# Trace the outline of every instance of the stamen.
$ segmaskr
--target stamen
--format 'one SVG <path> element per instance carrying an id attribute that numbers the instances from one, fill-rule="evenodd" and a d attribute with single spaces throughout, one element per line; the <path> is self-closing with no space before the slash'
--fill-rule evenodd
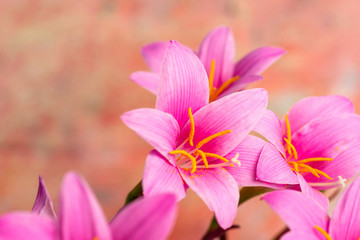
<path id="1" fill-rule="evenodd" d="M 297 161 L 299 163 L 306 163 L 310 162 L 325 161 L 331 161 L 334 159 L 332 158 L 309 158 L 305 159 Z"/>
<path id="2" fill-rule="evenodd" d="M 204 155 L 208 157 L 218 158 L 219 159 L 225 162 L 229 162 L 229 160 L 217 154 L 212 153 L 208 153 L 204 152 Z"/>
<path id="3" fill-rule="evenodd" d="M 215 59 L 212 59 L 211 61 L 211 65 L 209 75 L 209 86 L 210 96 L 212 95 L 213 89 L 214 88 L 213 85 L 214 81 L 215 69 Z"/>
<path id="4" fill-rule="evenodd" d="M 198 150 L 194 153 L 197 155 L 198 153 L 201 157 L 203 161 L 206 168 L 208 168 L 209 167 L 207 159 L 204 152 L 200 150 Z"/>
<path id="5" fill-rule="evenodd" d="M 298 159 L 297 151 L 296 150 L 293 144 L 286 138 L 283 139 L 286 141 L 288 147 L 290 147 L 290 149 L 292 150 L 290 151 L 289 152 L 291 155 L 291 151 L 292 151 L 293 155 L 294 153 L 294 158 L 297 159 Z"/>
<path id="6" fill-rule="evenodd" d="M 326 173 L 320 170 L 312 168 L 317 172 L 317 173 L 325 177 L 330 180 L 333 180 L 333 178 L 329 177 Z"/>
<path id="7" fill-rule="evenodd" d="M 213 139 L 223 135 L 225 135 L 232 132 L 230 131 L 232 130 L 226 130 L 221 132 L 220 132 L 212 135 L 206 138 L 199 142 L 196 146 L 197 149 L 199 149 L 205 144 Z"/>
<path id="8" fill-rule="evenodd" d="M 227 167 L 229 166 L 231 167 L 233 166 L 230 166 L 234 164 L 230 164 L 223 162 L 224 163 L 214 164 L 210 164 L 209 166 L 210 170 L 212 168 Z M 205 166 L 201 165 L 197 167 L 199 168 L 197 169 L 202 169 L 206 168 Z"/>
<path id="9" fill-rule="evenodd" d="M 288 164 L 292 164 L 293 165 L 296 172 L 299 172 L 299 167 L 297 163 L 298 162 L 293 161 L 289 161 Z"/>
<path id="10" fill-rule="evenodd" d="M 287 139 L 291 144 L 291 132 L 290 123 L 288 118 L 288 114 L 286 114 L 285 117 L 286 129 Z M 287 146 L 287 149 L 290 155 L 291 155 L 291 148 L 288 144 Z"/>
<path id="11" fill-rule="evenodd" d="M 303 171 L 303 172 L 307 170 L 312 173 L 312 174 L 318 178 L 320 178 L 319 174 L 311 167 L 305 164 L 299 164 L 300 167 L 305 168 L 301 170 Z"/>
<path id="12" fill-rule="evenodd" d="M 176 154 L 180 154 L 184 155 L 190 159 L 192 164 L 192 168 L 191 173 L 194 173 L 196 170 L 196 161 L 195 157 L 190 154 L 187 152 L 183 150 L 175 150 L 169 153 L 174 155 Z"/>
<path id="13" fill-rule="evenodd" d="M 330 236 L 324 229 L 317 225 L 315 225 L 314 228 L 322 234 L 326 239 L 327 240 L 332 240 L 332 238 Z"/>
<path id="14" fill-rule="evenodd" d="M 191 108 L 189 108 L 188 111 L 190 123 L 191 127 L 188 140 L 189 140 L 190 145 L 193 146 L 193 141 L 195 130 L 195 125 L 193 117 L 191 110 Z"/>
<path id="15" fill-rule="evenodd" d="M 212 101 L 216 100 L 219 95 L 231 84 L 239 79 L 239 76 L 235 76 L 229 79 L 225 82 L 216 90 L 214 94 L 212 94 L 210 102 L 211 101 Z"/>

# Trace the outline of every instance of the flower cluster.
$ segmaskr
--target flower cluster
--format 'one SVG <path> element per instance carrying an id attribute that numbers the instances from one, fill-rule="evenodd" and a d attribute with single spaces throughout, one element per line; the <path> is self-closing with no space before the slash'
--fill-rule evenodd
<path id="1" fill-rule="evenodd" d="M 214 213 L 220 234 L 208 232 L 207 236 L 219 237 L 232 227 L 240 200 L 239 189 L 257 186 L 271 192 L 262 197 L 285 221 L 291 229 L 281 239 L 360 239 L 360 178 L 356 179 L 341 197 L 335 209 L 331 221 L 328 215 L 329 201 L 325 191 L 331 188 L 341 188 L 360 171 L 360 116 L 355 113 L 352 102 L 345 97 L 336 95 L 305 98 L 296 103 L 281 120 L 267 107 L 268 95 L 265 89 L 244 90 L 249 83 L 262 79 L 260 74 L 286 52 L 278 47 L 264 47 L 253 51 L 237 62 L 233 63 L 235 52 L 234 39 L 228 27 L 218 27 L 207 35 L 196 52 L 176 41 L 151 43 L 143 47 L 142 54 L 152 72 L 139 71 L 131 75 L 132 80 L 156 95 L 156 108 L 142 108 L 123 113 L 121 120 L 152 146 L 153 150 L 146 157 L 142 183 L 131 192 L 130 203 L 118 212 L 111 222 L 107 223 L 96 198 L 84 180 L 72 171 L 65 176 L 60 196 L 59 211 L 55 213 L 52 202 L 41 177 L 37 196 L 32 212 L 21 212 L 5 214 L 0 219 L 0 239 L 84 239 L 95 240 L 118 239 L 163 239 L 167 238 L 175 222 L 177 202 L 184 198 L 189 188 L 196 193 Z"/>

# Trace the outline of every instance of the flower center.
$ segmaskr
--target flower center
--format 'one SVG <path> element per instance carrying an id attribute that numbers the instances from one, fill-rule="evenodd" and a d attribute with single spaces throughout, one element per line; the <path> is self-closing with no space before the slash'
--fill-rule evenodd
<path id="1" fill-rule="evenodd" d="M 324 229 L 317 225 L 315 225 L 314 228 L 323 235 L 326 239 L 327 240 L 332 240 L 332 238 L 330 236 Z"/>
<path id="2" fill-rule="evenodd" d="M 209 89 L 210 93 L 209 102 L 211 102 L 217 99 L 220 94 L 229 87 L 229 85 L 238 80 L 240 76 L 236 76 L 231 78 L 226 81 L 218 88 L 217 88 L 213 86 L 215 73 L 215 60 L 214 58 L 211 62 L 211 66 L 209 76 Z"/>
<path id="3" fill-rule="evenodd" d="M 334 159 L 332 158 L 322 158 L 324 157 L 309 158 L 298 160 L 298 155 L 296 149 L 292 143 L 291 142 L 291 132 L 290 123 L 288 119 L 288 115 L 285 115 L 286 133 L 286 138 L 284 138 L 284 139 L 286 143 L 286 151 L 287 155 L 286 160 L 291 169 L 295 172 L 301 173 L 305 173 L 309 172 L 318 178 L 320 178 L 320 174 L 330 180 L 333 180 L 333 178 L 329 176 L 324 172 L 308 165 L 308 163 L 326 161 L 331 161 Z"/>
<path id="4" fill-rule="evenodd" d="M 195 173 L 196 169 L 207 168 L 214 168 L 227 166 L 231 166 L 233 167 L 236 163 L 239 167 L 241 162 L 237 159 L 240 154 L 236 154 L 235 157 L 229 160 L 220 155 L 213 153 L 205 152 L 199 149 L 205 144 L 218 137 L 231 133 L 231 130 L 226 130 L 212 135 L 204 139 L 197 143 L 194 149 L 189 152 L 179 148 L 182 148 L 188 140 L 190 146 L 194 146 L 193 140 L 195 133 L 195 125 L 192 113 L 189 107 L 188 111 L 190 123 L 190 128 L 189 137 L 175 150 L 170 152 L 170 154 L 175 155 L 176 160 L 176 164 L 180 167 L 186 169 L 191 169 L 191 173 Z M 208 162 L 208 157 L 214 159 L 221 160 L 221 162 L 216 161 L 215 163 Z"/>

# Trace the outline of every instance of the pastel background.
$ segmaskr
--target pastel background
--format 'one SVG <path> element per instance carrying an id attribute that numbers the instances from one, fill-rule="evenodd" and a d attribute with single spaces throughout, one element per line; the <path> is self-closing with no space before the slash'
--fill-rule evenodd
<path id="1" fill-rule="evenodd" d="M 123 204 L 126 194 L 141 179 L 145 158 L 151 147 L 124 125 L 118 117 L 125 111 L 141 107 L 154 107 L 155 97 L 129 80 L 129 75 L 136 70 L 148 70 L 140 54 L 140 46 L 153 41 L 174 39 L 195 49 L 210 30 L 218 25 L 228 25 L 233 31 L 236 42 L 237 59 L 259 46 L 274 45 L 283 47 L 288 53 L 263 74 L 264 80 L 249 87 L 265 87 L 270 93 L 269 108 L 282 116 L 293 103 L 301 98 L 312 95 L 341 94 L 353 100 L 358 113 L 360 109 L 360 20 L 358 13 L 360 2 L 348 0 L 339 1 L 303 0 L 248 0 L 244 1 L 186 0 L 182 1 L 168 0 L 79 0 L 75 1 L 65 0 L 0 0 L 0 213 L 15 210 L 30 210 L 36 195 L 38 174 L 42 175 L 56 204 L 62 177 L 67 170 L 74 169 L 84 175 L 96 193 L 109 220 Z M 269 239 L 283 228 L 283 223 L 264 202 L 256 198 L 240 206 L 235 223 L 240 224 L 241 228 L 230 233 L 232 239 Z M 187 198 L 180 203 L 180 212 L 171 239 L 199 239 L 205 231 L 212 215 L 202 201 L 190 190 Z"/>

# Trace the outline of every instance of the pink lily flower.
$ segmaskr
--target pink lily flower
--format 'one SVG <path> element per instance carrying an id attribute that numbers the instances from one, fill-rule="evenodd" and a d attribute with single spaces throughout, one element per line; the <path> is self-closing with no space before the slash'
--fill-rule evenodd
<path id="1" fill-rule="evenodd" d="M 295 240 L 299 239 L 320 240 L 356 240 L 360 238 L 360 177 L 358 177 L 345 191 L 340 198 L 335 208 L 331 218 L 327 215 L 328 209 L 324 209 L 314 201 L 301 192 L 290 190 L 280 190 L 266 194 L 263 198 L 280 216 L 286 223 L 291 230 L 280 238 L 283 240 Z"/>
<path id="2" fill-rule="evenodd" d="M 8 213 L 0 217 L 0 240 L 53 240 L 57 239 L 64 240 L 78 239 L 91 240 L 154 239 L 166 239 L 168 236 L 174 224 L 177 208 L 176 200 L 174 196 L 170 194 L 164 194 L 137 200 L 130 204 L 120 211 L 116 217 L 108 224 L 99 204 L 95 196 L 85 181 L 75 173 L 69 172 L 65 177 L 63 181 L 60 200 L 60 209 L 58 218 L 44 214 L 40 214 L 25 212 Z M 37 206 L 46 206 L 47 199 L 43 196 L 37 199 Z M 46 190 L 41 179 L 39 189 Z M 45 209 L 41 207 L 37 209 Z"/>
<path id="3" fill-rule="evenodd" d="M 250 170 L 256 173 L 252 176 L 248 174 L 244 177 L 254 177 L 251 181 L 258 181 L 259 184 L 264 183 L 271 183 L 278 184 L 279 188 L 289 185 L 295 186 L 300 184 L 301 189 L 306 188 L 305 184 L 309 184 L 312 187 L 318 190 L 322 190 L 342 185 L 348 179 L 352 178 L 360 169 L 360 159 L 357 157 L 360 153 L 360 116 L 354 113 L 354 109 L 350 100 L 341 96 L 326 96 L 322 97 L 312 97 L 306 98 L 296 103 L 285 116 L 281 121 L 273 112 L 267 110 L 262 118 L 254 129 L 254 131 L 260 133 L 268 142 L 263 141 L 263 147 L 258 161 L 249 164 L 251 165 Z"/>
<path id="4" fill-rule="evenodd" d="M 220 226 L 225 229 L 230 227 L 236 215 L 239 196 L 238 186 L 234 177 L 224 168 L 238 168 L 240 164 L 239 158 L 240 153 L 233 151 L 242 142 L 260 118 L 265 110 L 267 103 L 267 92 L 262 89 L 253 89 L 232 94 L 209 104 L 209 86 L 207 76 L 202 64 L 193 52 L 175 41 L 171 41 L 164 57 L 160 79 L 159 91 L 157 97 L 156 109 L 138 109 L 123 114 L 121 118 L 125 124 L 152 145 L 155 149 L 147 156 L 143 178 L 143 192 L 145 197 L 165 192 L 173 192 L 179 200 L 186 196 L 186 190 L 188 186 L 198 194 L 215 214 Z"/>
<path id="5" fill-rule="evenodd" d="M 234 64 L 235 50 L 235 44 L 233 35 L 231 31 L 228 27 L 217 27 L 208 34 L 203 40 L 197 52 L 197 55 L 203 64 L 209 78 L 210 102 L 237 91 L 243 90 L 248 84 L 263 79 L 259 75 L 269 67 L 273 63 L 279 59 L 286 51 L 278 47 L 265 47 L 259 48 L 251 52 Z M 150 72 L 139 71 L 131 74 L 130 79 L 151 92 L 157 95 L 160 76 L 161 66 L 164 54 L 168 46 L 168 42 L 156 42 L 144 46 L 141 51 L 145 61 L 152 71 Z"/>

